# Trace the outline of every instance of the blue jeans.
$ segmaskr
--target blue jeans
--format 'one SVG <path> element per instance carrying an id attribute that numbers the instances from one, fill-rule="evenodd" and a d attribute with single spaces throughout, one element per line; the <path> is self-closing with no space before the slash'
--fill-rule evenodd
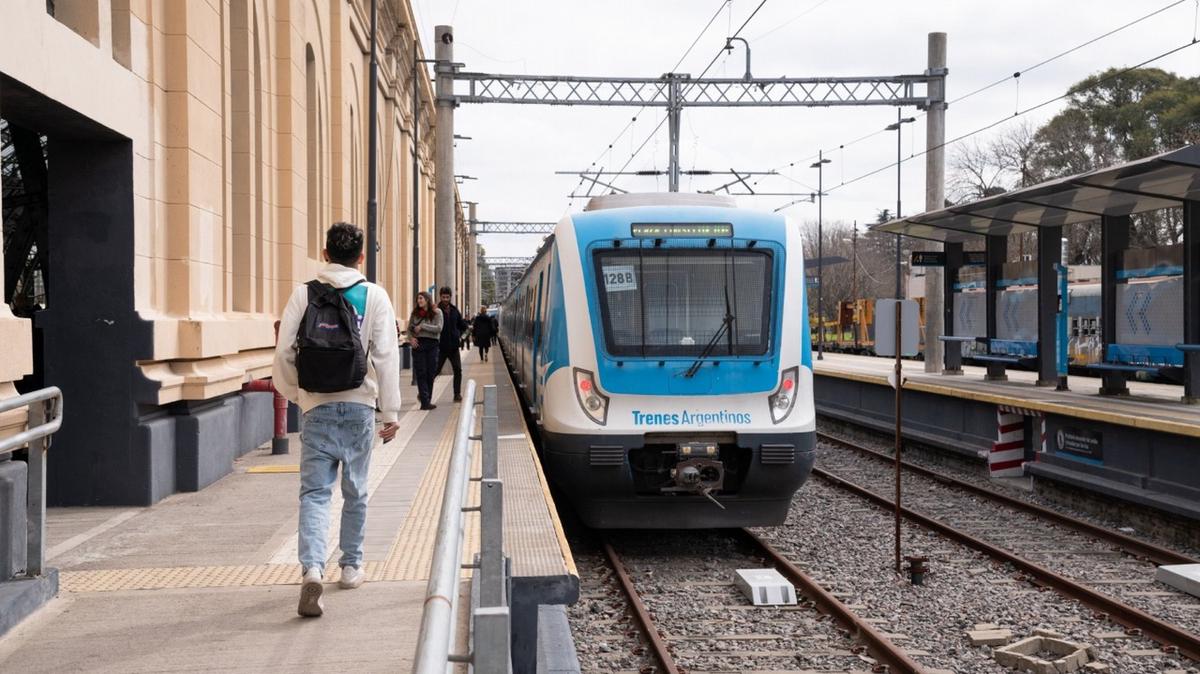
<path id="1" fill-rule="evenodd" d="M 363 567 L 363 544 L 368 497 L 368 467 L 374 436 L 374 408 L 349 401 L 321 405 L 306 412 L 301 433 L 300 498 L 298 548 L 300 562 L 304 570 L 314 566 L 323 569 L 327 558 L 326 540 L 329 524 L 329 505 L 339 463 L 342 467 L 341 487 L 343 498 L 340 533 L 341 566 Z"/>

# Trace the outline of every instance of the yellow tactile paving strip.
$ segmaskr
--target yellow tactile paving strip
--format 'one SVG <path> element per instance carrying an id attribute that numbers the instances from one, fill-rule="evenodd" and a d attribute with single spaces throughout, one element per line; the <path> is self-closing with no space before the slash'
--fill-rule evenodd
<path id="1" fill-rule="evenodd" d="M 60 572 L 60 589 L 65 592 L 82 593 L 136 590 L 297 585 L 302 581 L 298 564 L 274 564 L 89 570 Z M 406 581 L 427 579 L 437 530 L 438 518 L 457 418 L 456 414 L 450 417 L 422 478 L 409 513 L 396 537 L 386 560 L 365 562 L 364 569 L 369 581 Z M 479 544 L 479 525 L 477 513 L 465 513 L 464 562 L 470 561 Z M 478 484 L 471 481 L 468 488 L 468 505 L 476 505 L 478 500 Z M 478 443 L 473 443 L 472 474 L 477 475 L 480 469 Z M 338 568 L 336 563 L 329 563 L 325 571 L 325 578 L 330 581 L 337 580 Z"/>

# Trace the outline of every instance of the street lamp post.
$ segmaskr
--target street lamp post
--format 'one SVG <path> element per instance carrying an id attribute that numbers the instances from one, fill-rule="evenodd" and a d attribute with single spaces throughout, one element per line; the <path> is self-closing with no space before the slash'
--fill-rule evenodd
<path id="1" fill-rule="evenodd" d="M 899 219 L 901 215 L 901 128 L 903 124 L 914 122 L 916 117 L 902 117 L 901 109 L 897 107 L 897 122 L 889 125 L 884 129 L 890 131 L 894 129 L 897 133 L 897 177 L 896 210 L 894 218 Z M 897 232 L 895 242 L 895 299 L 901 299 L 901 235 Z"/>
<path id="2" fill-rule="evenodd" d="M 823 165 L 831 163 L 829 159 L 823 158 L 823 150 L 819 152 L 819 159 L 809 167 L 818 169 L 818 189 L 817 193 L 818 201 L 818 304 L 818 360 L 823 360 L 824 346 L 823 301 L 823 268 L 824 264 L 823 257 Z"/>

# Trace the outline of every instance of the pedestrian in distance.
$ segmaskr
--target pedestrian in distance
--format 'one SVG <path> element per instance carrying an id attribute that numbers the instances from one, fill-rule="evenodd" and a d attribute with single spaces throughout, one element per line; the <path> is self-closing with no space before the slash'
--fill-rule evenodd
<path id="1" fill-rule="evenodd" d="M 440 341 L 439 358 L 436 371 L 439 375 L 448 359 L 451 363 L 453 374 L 453 398 L 456 403 L 461 401 L 462 368 L 459 347 L 462 331 L 466 330 L 468 325 L 462 316 L 458 308 L 451 303 L 452 292 L 449 287 L 444 286 L 439 291 L 440 301 L 438 307 L 442 313 L 443 321 Z"/>
<path id="2" fill-rule="evenodd" d="M 363 548 L 368 495 L 368 469 L 375 433 L 377 406 L 383 442 L 390 442 L 396 435 L 401 404 L 397 337 L 392 302 L 383 288 L 366 281 L 358 269 L 363 261 L 363 231 L 353 224 L 337 222 L 328 229 L 323 257 L 327 263 L 314 280 L 295 288 L 281 317 L 273 367 L 275 389 L 302 409 L 298 550 L 303 576 L 298 614 L 312 618 L 323 614 L 323 573 L 326 564 L 331 495 L 340 464 L 343 501 L 339 544 L 341 549 L 339 587 L 352 590 L 365 582 Z"/>
<path id="3" fill-rule="evenodd" d="M 492 318 L 486 314 L 486 307 L 481 307 L 472 322 L 471 331 L 474 344 L 479 350 L 481 361 L 488 362 L 488 354 L 494 334 L 494 324 Z"/>
<path id="4" fill-rule="evenodd" d="M 412 349 L 414 374 L 421 410 L 431 410 L 436 408 L 431 399 L 434 379 L 437 369 L 439 349 L 444 317 L 441 311 L 435 306 L 429 293 L 422 291 L 417 293 L 413 310 L 409 318 L 407 331 Z"/>

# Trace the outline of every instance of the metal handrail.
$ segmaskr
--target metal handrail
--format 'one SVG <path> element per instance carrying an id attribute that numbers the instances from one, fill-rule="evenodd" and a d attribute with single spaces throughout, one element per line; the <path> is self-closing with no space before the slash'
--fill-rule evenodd
<path id="1" fill-rule="evenodd" d="M 46 476 L 45 454 L 50 444 L 50 436 L 61 428 L 63 413 L 63 399 L 61 390 L 56 387 L 47 388 L 0 401 L 0 414 L 24 407 L 29 408 L 27 430 L 0 440 L 0 457 L 23 447 L 28 447 L 27 484 L 27 543 L 26 576 L 35 577 L 42 575 L 45 558 Z"/>
<path id="2" fill-rule="evenodd" d="M 425 600 L 413 671 L 419 674 L 440 674 L 446 671 L 450 658 L 459 591 L 465 514 L 463 510 L 469 477 L 471 431 L 474 425 L 476 381 L 468 380 L 452 448 Z"/>
<path id="3" fill-rule="evenodd" d="M 0 456 L 23 448 L 30 443 L 49 436 L 58 431 L 61 426 L 62 414 L 62 392 L 56 387 L 49 387 L 12 398 L 0 400 L 0 414 L 24 407 L 29 407 L 39 402 L 54 401 L 47 410 L 49 418 L 38 425 L 0 440 Z"/>

